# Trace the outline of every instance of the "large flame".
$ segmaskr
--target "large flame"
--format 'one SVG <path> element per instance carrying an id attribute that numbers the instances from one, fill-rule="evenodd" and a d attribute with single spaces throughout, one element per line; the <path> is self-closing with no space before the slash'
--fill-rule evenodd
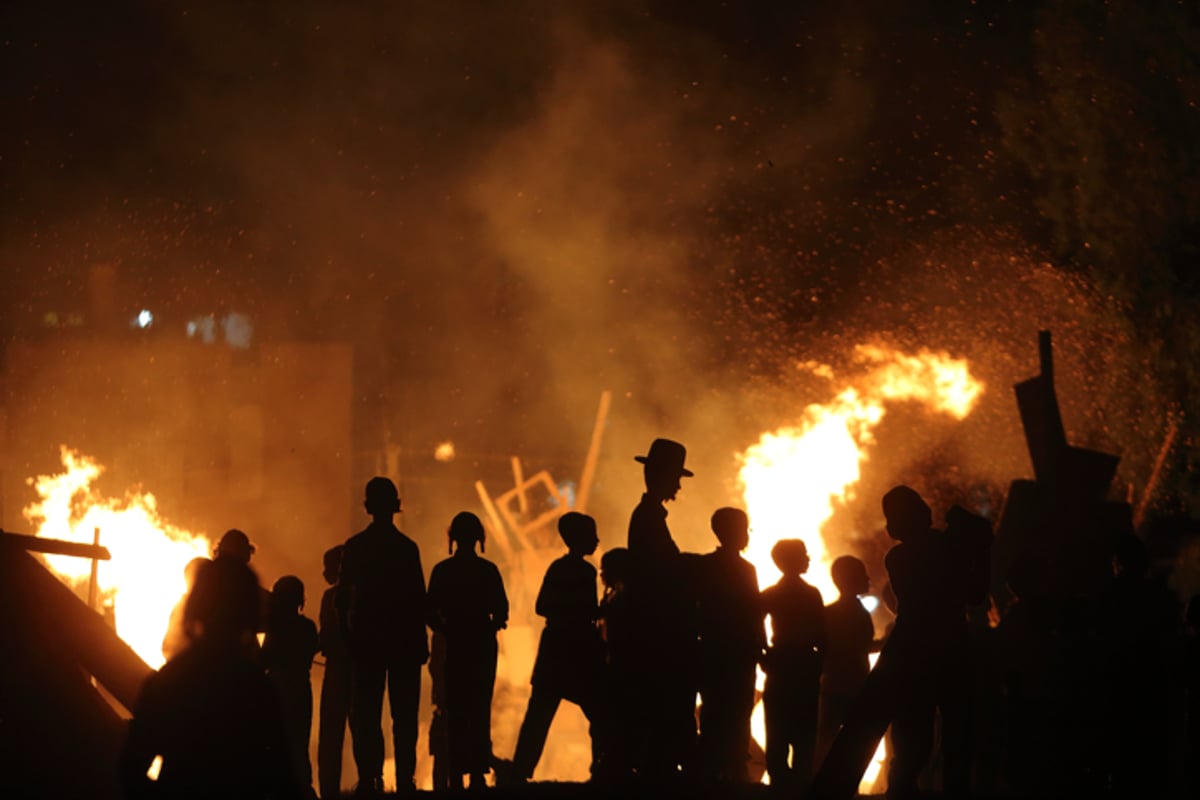
<path id="1" fill-rule="evenodd" d="M 112 560 L 99 562 L 98 583 L 103 601 L 113 606 L 117 633 L 149 665 L 156 668 L 163 664 L 162 643 L 172 609 L 185 593 L 184 568 L 192 558 L 210 556 L 211 546 L 206 538 L 171 525 L 159 517 L 156 498 L 150 493 L 128 492 L 123 500 L 103 498 L 91 485 L 104 469 L 93 459 L 64 446 L 60 447 L 64 473 L 28 479 L 41 499 L 24 509 L 23 514 L 37 529 L 37 536 L 90 544 L 99 528 L 101 544 L 111 552 Z M 47 564 L 76 589 L 87 583 L 92 567 L 88 559 L 47 555 Z"/>
<path id="2" fill-rule="evenodd" d="M 776 582 L 781 576 L 770 555 L 772 547 L 782 538 L 800 538 L 806 543 L 812 564 L 805 579 L 820 590 L 826 604 L 838 596 L 829 572 L 832 557 L 824 529 L 837 505 L 852 497 L 876 429 L 885 416 L 889 402 L 917 401 L 931 411 L 962 419 L 972 411 L 984 386 L 970 375 L 966 361 L 924 349 L 913 355 L 874 345 L 860 345 L 853 354 L 865 371 L 836 392 L 831 402 L 807 405 L 798 423 L 766 433 L 740 456 L 742 466 L 739 475 L 745 505 L 753 530 L 745 556 L 756 568 L 761 589 Z M 864 793 L 879 788 L 876 782 L 884 759 L 882 744 L 860 787 Z M 760 703 L 751 722 L 755 737 L 761 745 L 766 739 Z M 828 365 L 812 362 L 802 366 L 831 381 L 837 378 Z"/>
<path id="3" fill-rule="evenodd" d="M 779 574 L 770 556 L 771 547 L 782 538 L 801 538 L 806 542 L 813 565 L 805 579 L 819 588 L 827 603 L 837 596 L 828 573 L 830 559 L 823 528 L 835 511 L 835 505 L 852 497 L 876 429 L 885 416 L 888 402 L 918 401 L 930 410 L 962 419 L 973 409 L 984 386 L 970 375 L 966 361 L 926 350 L 910 355 L 870 344 L 855 348 L 856 360 L 867 368 L 863 374 L 839 391 L 829 403 L 808 405 L 798 423 L 766 433 L 740 456 L 742 465 L 739 476 L 746 508 L 754 531 L 745 556 L 757 569 L 762 588 L 778 580 Z M 827 365 L 811 363 L 804 366 L 830 379 L 835 376 Z"/>

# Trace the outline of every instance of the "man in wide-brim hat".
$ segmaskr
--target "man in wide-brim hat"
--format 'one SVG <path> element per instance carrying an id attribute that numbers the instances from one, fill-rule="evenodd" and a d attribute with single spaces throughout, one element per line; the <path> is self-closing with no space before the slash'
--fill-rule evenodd
<path id="1" fill-rule="evenodd" d="M 686 448 L 675 440 L 654 439 L 646 455 L 634 458 L 643 465 L 646 490 L 630 519 L 628 540 L 631 568 L 629 595 L 633 618 L 637 620 L 638 662 L 630 693 L 639 717 L 637 740 L 629 744 L 636 768 L 643 777 L 662 780 L 677 774 L 679 768 L 688 766 L 695 746 L 695 684 L 691 669 L 696 641 L 690 591 L 679 549 L 667 527 L 665 502 L 675 498 L 681 486 L 681 478 L 694 476 L 685 466 Z"/>

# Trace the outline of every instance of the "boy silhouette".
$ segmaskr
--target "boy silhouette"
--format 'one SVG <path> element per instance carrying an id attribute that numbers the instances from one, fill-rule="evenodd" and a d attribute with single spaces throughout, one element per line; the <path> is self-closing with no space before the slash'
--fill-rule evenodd
<path id="1" fill-rule="evenodd" d="M 822 661 L 827 641 L 822 598 L 820 592 L 801 578 L 811 563 L 804 542 L 798 539 L 784 539 L 776 543 L 770 554 L 783 575 L 778 583 L 762 591 L 762 610 L 770 620 L 772 631 L 771 645 L 762 660 L 766 678 L 763 696 L 766 736 L 766 766 L 772 785 L 803 790 L 811 780 L 814 764 Z"/>
<path id="2" fill-rule="evenodd" d="M 318 738 L 318 783 L 322 799 L 336 797 L 341 790 L 343 752 L 352 691 L 352 668 L 349 654 L 339 622 L 336 602 L 344 545 L 338 545 L 326 551 L 323 557 L 323 577 L 329 586 L 322 595 L 319 617 L 319 641 L 325 664 L 321 689 Z"/>
<path id="3" fill-rule="evenodd" d="M 336 599 L 341 626 L 351 656 L 353 693 L 350 719 L 353 749 L 359 777 L 359 794 L 383 793 L 384 744 L 381 719 L 385 684 L 391 712 L 397 789 L 404 794 L 413 791 L 422 664 L 428 659 L 424 576 L 417 544 L 396 528 L 393 519 L 402 506 L 395 484 L 387 477 L 374 477 L 365 486 L 364 508 L 373 519 L 366 529 L 346 541 Z"/>
<path id="4" fill-rule="evenodd" d="M 637 656 L 634 625 L 627 587 L 630 571 L 630 556 L 627 548 L 617 547 L 606 551 L 600 561 L 600 576 L 604 589 L 599 609 L 600 627 L 604 648 L 604 667 L 603 684 L 605 694 L 612 704 L 610 711 L 611 736 L 607 737 L 605 756 L 609 773 L 616 777 L 627 776 L 631 769 L 628 753 L 638 737 L 634 672 Z"/>
<path id="5" fill-rule="evenodd" d="M 711 517 L 711 529 L 720 543 L 716 550 L 699 558 L 698 623 L 700 639 L 700 748 L 702 769 L 710 778 L 719 782 L 745 782 L 750 738 L 750 721 L 755 699 L 755 674 L 766 643 L 755 567 L 739 555 L 749 543 L 749 520 L 741 508 L 719 508 Z"/>
<path id="6" fill-rule="evenodd" d="M 960 529 L 956 535 L 933 529 L 931 509 L 914 489 L 900 484 L 886 493 L 881 501 L 889 535 L 897 541 L 884 559 L 897 602 L 897 618 L 881 658 L 891 676 L 893 761 L 888 776 L 888 797 L 900 799 L 919 796 L 918 777 L 933 752 L 935 715 L 941 713 L 944 786 L 947 795 L 964 797 L 970 788 L 970 714 L 972 677 L 966 607 L 986 598 L 991 532 L 986 524 L 956 506 L 947 514 L 947 520 Z"/>
<path id="7" fill-rule="evenodd" d="M 824 608 L 827 639 L 821 682 L 820 739 L 824 751 L 845 721 L 850 708 L 860 692 L 870 671 L 869 653 L 877 648 L 874 642 L 874 627 L 870 615 L 858 598 L 871 589 L 865 564 L 854 556 L 841 556 L 831 564 L 831 577 L 840 594 L 837 600 Z"/>
<path id="8" fill-rule="evenodd" d="M 596 569 L 585 559 L 596 551 L 598 540 L 594 518 L 577 512 L 568 512 L 559 519 L 558 530 L 569 552 L 553 562 L 547 570 L 536 601 L 535 611 L 546 619 L 531 679 L 532 691 L 513 759 L 514 776 L 519 782 L 530 779 L 541 756 L 549 729 L 560 702 L 564 699 L 578 704 L 591 724 L 592 748 L 592 774 L 596 774 L 603 758 L 606 726 L 601 716 L 606 713 L 603 694 L 603 648 L 597 624 Z"/>
<path id="9" fill-rule="evenodd" d="M 431 628 L 444 636 L 446 648 L 444 676 L 446 722 L 452 787 L 461 788 L 463 775 L 469 775 L 471 788 L 484 788 L 486 775 L 491 769 L 490 713 L 495 680 L 498 651 L 496 633 L 507 626 L 508 604 L 501 576 L 495 565 L 475 552 L 475 544 L 484 545 L 484 529 L 478 517 L 470 512 L 460 512 L 453 520 L 448 531 L 451 557 L 439 562 L 431 572 L 428 596 Z"/>
<path id="10" fill-rule="evenodd" d="M 316 624 L 302 614 L 305 601 L 304 585 L 298 577 L 289 575 L 280 578 L 272 588 L 267 627 L 261 655 L 263 665 L 278 693 L 287 733 L 289 755 L 298 784 L 305 789 L 308 796 L 312 796 L 312 771 L 309 756 L 309 743 L 312 719 L 312 695 L 310 671 L 313 657 L 320 650 Z"/>

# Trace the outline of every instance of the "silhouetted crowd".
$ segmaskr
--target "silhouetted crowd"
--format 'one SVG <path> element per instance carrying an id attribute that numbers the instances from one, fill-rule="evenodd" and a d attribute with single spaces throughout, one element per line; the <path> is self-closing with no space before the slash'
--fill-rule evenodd
<path id="1" fill-rule="evenodd" d="M 431 674 L 434 709 L 429 733 L 435 790 L 483 787 L 490 772 L 499 786 L 531 781 L 562 701 L 578 704 L 590 724 L 593 782 L 730 787 L 750 781 L 751 715 L 761 697 L 765 723 L 765 768 L 772 786 L 820 798 L 852 796 L 876 746 L 890 726 L 889 798 L 910 798 L 934 784 L 947 796 L 966 796 L 971 789 L 1036 794 L 1077 790 L 1083 774 L 1097 791 L 1132 797 L 1162 797 L 1169 779 L 1170 730 L 1185 726 L 1191 765 L 1200 753 L 1200 601 L 1188 606 L 1185 629 L 1169 593 L 1149 576 L 1145 548 L 1132 533 L 1114 547 L 1114 576 L 1106 593 L 1087 605 L 1067 602 L 1054 593 L 1054 565 L 1024 558 L 1013 565 L 1007 585 L 1014 599 L 1000 619 L 989 603 L 992 531 L 988 521 L 955 506 L 939 530 L 924 499 L 907 485 L 891 489 L 881 501 L 888 533 L 896 542 L 884 561 L 894 623 L 883 638 L 859 598 L 872 588 L 864 561 L 842 554 L 830 569 L 840 596 L 828 606 L 804 577 L 811 563 L 803 540 L 780 539 L 770 553 L 783 577 L 760 592 L 756 568 L 741 556 L 750 541 L 749 519 L 741 508 L 717 508 L 710 520 L 718 545 L 710 554 L 681 553 L 668 527 L 666 506 L 689 476 L 682 444 L 658 438 L 641 457 L 646 488 L 628 523 L 628 547 L 606 550 L 597 569 L 589 560 L 600 543 L 594 518 L 570 511 L 557 522 L 566 553 L 549 565 L 536 598 L 536 613 L 545 619 L 531 679 L 532 690 L 511 761 L 496 757 L 490 738 L 498 633 L 508 625 L 509 606 L 501 573 L 485 556 L 485 530 L 477 515 L 462 511 L 448 525 L 449 554 L 425 577 L 417 545 L 394 526 L 401 500 L 391 480 L 375 477 L 364 488 L 369 526 L 325 554 L 319 627 L 304 615 L 305 587 L 295 576 L 284 576 L 266 593 L 249 565 L 254 548 L 241 530 L 225 533 L 211 558 L 187 565 L 188 595 L 171 614 L 163 668 L 147 680 L 130 725 L 120 771 L 129 797 L 315 797 L 308 745 L 314 717 L 310 669 L 317 653 L 325 658 L 318 723 L 317 779 L 321 798 L 340 796 L 342 753 L 348 721 L 360 795 L 382 794 L 384 765 L 383 697 L 388 692 L 398 793 L 413 792 L 422 668 Z"/>

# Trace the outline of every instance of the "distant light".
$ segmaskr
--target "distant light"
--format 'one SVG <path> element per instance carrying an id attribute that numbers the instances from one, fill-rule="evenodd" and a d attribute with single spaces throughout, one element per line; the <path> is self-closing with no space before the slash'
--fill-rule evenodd
<path id="1" fill-rule="evenodd" d="M 229 346 L 239 349 L 246 349 L 251 346 L 253 335 L 253 325 L 249 316 L 241 312 L 231 312 L 221 322 L 225 340 Z"/>
<path id="2" fill-rule="evenodd" d="M 453 461 L 456 455 L 455 448 L 453 442 L 448 441 L 438 444 L 435 450 L 434 455 L 435 460 L 442 462 L 448 462 Z"/>
<path id="3" fill-rule="evenodd" d="M 863 606 L 869 613 L 873 613 L 879 605 L 879 599 L 872 595 L 865 595 L 861 597 L 861 602 Z"/>
<path id="4" fill-rule="evenodd" d="M 155 319 L 151 311 L 147 309 L 143 309 L 138 314 L 134 321 L 134 325 L 139 328 L 145 329 L 151 326 Z"/>
<path id="5" fill-rule="evenodd" d="M 146 776 L 150 781 L 157 781 L 159 777 L 161 769 L 163 763 L 163 759 L 161 755 L 156 755 L 147 771 Z"/>

